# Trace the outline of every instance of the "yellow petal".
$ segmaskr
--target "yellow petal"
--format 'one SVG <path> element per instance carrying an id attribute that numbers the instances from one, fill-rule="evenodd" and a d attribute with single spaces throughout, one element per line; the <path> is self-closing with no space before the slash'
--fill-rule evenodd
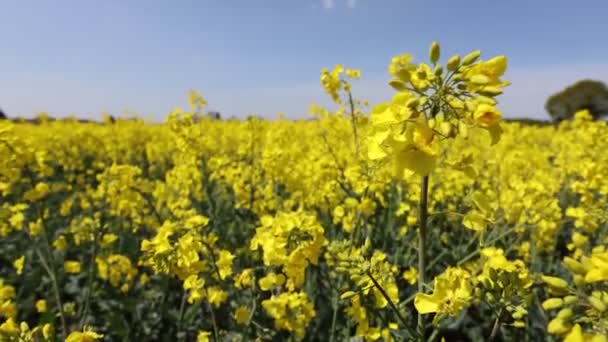
<path id="1" fill-rule="evenodd" d="M 415 298 L 414 303 L 416 309 L 420 314 L 424 314 L 436 312 L 439 310 L 439 303 L 434 296 L 426 294 L 416 294 Z"/>

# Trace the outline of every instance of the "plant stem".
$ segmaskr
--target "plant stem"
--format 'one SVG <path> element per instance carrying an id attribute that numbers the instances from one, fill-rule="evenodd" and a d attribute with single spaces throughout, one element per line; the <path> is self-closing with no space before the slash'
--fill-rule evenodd
<path id="1" fill-rule="evenodd" d="M 353 135 L 355 147 L 355 155 L 358 160 L 359 154 L 359 144 L 358 139 L 357 126 L 355 112 L 355 107 L 353 98 L 352 94 L 349 90 L 348 92 L 350 109 L 351 113 L 351 122 L 353 131 Z"/>
<path id="2" fill-rule="evenodd" d="M 375 286 L 380 292 L 384 298 L 385 298 L 392 309 L 396 314 L 400 321 L 403 325 L 404 327 L 408 327 L 407 322 L 400 312 L 396 305 L 395 305 L 386 292 L 372 275 L 371 271 L 368 271 L 367 274 Z"/>
<path id="3" fill-rule="evenodd" d="M 429 176 L 427 175 L 422 177 L 421 184 L 421 188 L 419 208 L 419 223 L 418 250 L 418 293 L 424 293 L 424 288 L 426 281 L 425 273 L 426 267 L 426 246 L 427 224 L 428 211 L 427 204 L 428 196 Z M 424 341 L 424 333 L 425 327 L 423 315 L 419 313 L 418 316 L 417 326 L 421 341 Z"/>
<path id="4" fill-rule="evenodd" d="M 95 277 L 96 257 L 97 249 L 96 251 L 97 243 L 97 239 L 95 235 L 91 248 L 91 256 L 90 263 L 88 271 L 88 276 L 86 290 L 85 298 L 83 308 L 80 314 L 80 323 L 79 325 L 81 329 L 84 328 L 84 324 L 86 323 L 86 317 L 88 313 L 90 307 L 90 303 L 91 293 L 93 289 L 94 277 Z"/>
<path id="5" fill-rule="evenodd" d="M 515 228 L 511 228 L 506 231 L 497 237 L 490 241 L 487 241 L 485 245 L 490 246 L 499 241 L 510 234 L 513 233 L 514 229 Z M 472 252 L 468 255 L 458 261 L 457 266 L 461 266 L 476 256 L 480 254 L 480 249 L 476 249 L 476 250 Z"/>
<path id="6" fill-rule="evenodd" d="M 328 341 L 333 342 L 334 340 L 335 330 L 337 321 L 338 307 L 338 305 L 337 294 L 335 300 L 334 298 L 333 307 L 333 312 L 331 328 L 330 335 L 330 340 Z"/>
<path id="7" fill-rule="evenodd" d="M 502 308 L 501 308 L 498 313 L 493 326 L 490 337 L 489 336 L 489 341 L 494 341 L 496 338 L 500 330 L 500 321 L 502 314 L 503 311 Z"/>
<path id="8" fill-rule="evenodd" d="M 185 290 L 182 294 L 182 296 L 179 310 L 177 326 L 177 338 L 179 341 L 183 341 L 185 339 L 185 335 L 181 337 L 182 329 L 182 324 L 186 300 L 187 296 L 187 292 Z"/>
<path id="9" fill-rule="evenodd" d="M 216 341 L 220 341 L 219 336 L 218 328 L 217 325 L 214 310 L 211 303 L 207 302 L 207 305 L 211 316 L 213 329 L 213 333 L 215 340 Z"/>
<path id="10" fill-rule="evenodd" d="M 62 327 L 62 339 L 65 339 L 67 332 L 67 326 L 63 310 L 63 305 L 61 299 L 58 285 L 57 280 L 55 274 L 46 261 L 46 260 L 38 247 L 34 245 L 34 249 L 39 258 L 42 265 L 51 280 L 52 287 L 58 309 L 59 314 Z"/>

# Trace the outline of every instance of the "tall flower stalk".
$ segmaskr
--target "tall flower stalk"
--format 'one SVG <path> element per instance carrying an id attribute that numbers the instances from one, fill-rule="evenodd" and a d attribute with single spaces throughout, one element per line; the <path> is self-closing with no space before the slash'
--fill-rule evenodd
<path id="1" fill-rule="evenodd" d="M 415 300 L 415 305 L 418 312 L 417 330 L 420 340 L 425 340 L 425 323 L 424 314 L 433 312 L 423 305 L 426 287 L 427 267 L 427 238 L 430 230 L 427 224 L 430 175 L 438 163 L 440 149 L 445 148 L 449 140 L 457 138 L 467 139 L 470 133 L 478 129 L 488 131 L 492 145 L 498 141 L 502 131 L 499 124 L 502 115 L 496 108 L 496 97 L 508 83 L 500 79 L 506 70 L 506 58 L 502 56 L 495 57 L 487 61 L 479 61 L 480 51 L 472 52 L 461 59 L 458 55 L 452 56 L 444 66 L 438 64 L 440 57 L 440 48 L 438 42 L 432 42 L 429 52 L 430 64 L 423 63 L 415 64 L 411 55 L 407 54 L 394 57 L 389 66 L 389 71 L 393 78 L 388 82 L 397 92 L 391 101 L 379 104 L 372 110 L 367 149 L 369 159 L 373 161 L 388 161 L 393 163 L 395 179 L 404 179 L 417 174 L 421 179 L 419 210 L 418 255 L 418 293 Z"/>

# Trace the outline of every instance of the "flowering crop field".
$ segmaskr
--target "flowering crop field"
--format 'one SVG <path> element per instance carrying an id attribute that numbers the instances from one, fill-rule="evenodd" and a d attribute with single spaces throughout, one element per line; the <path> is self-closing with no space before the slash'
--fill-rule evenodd
<path id="1" fill-rule="evenodd" d="M 432 44 L 428 63 L 414 63 L 411 55 L 396 56 L 389 65 L 395 95 L 390 102 L 371 106 L 353 96 L 360 71 L 339 67 L 322 71 L 321 84 L 340 108 L 335 112 L 313 107 L 314 120 L 212 120 L 197 114 L 205 103 L 198 93 L 192 93 L 190 111 L 175 110 L 162 125 L 122 120 L 100 123 L 44 121 L 39 124 L 0 122 L 0 341 L 209 341 L 513 341 L 607 341 L 608 322 L 608 125 L 592 121 L 585 110 L 558 125 L 534 126 L 501 122 L 496 100 L 508 82 L 502 80 L 507 58 L 500 56 L 481 61 L 478 52 L 450 58 L 444 66 L 438 65 L 439 45 Z"/>

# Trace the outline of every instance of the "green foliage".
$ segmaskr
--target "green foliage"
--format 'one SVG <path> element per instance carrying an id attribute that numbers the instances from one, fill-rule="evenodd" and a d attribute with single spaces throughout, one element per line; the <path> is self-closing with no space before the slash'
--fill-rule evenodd
<path id="1" fill-rule="evenodd" d="M 608 115 L 608 89 L 605 84 L 599 81 L 589 80 L 582 80 L 553 95 L 548 99 L 545 105 L 546 110 L 555 121 L 559 121 L 572 118 L 577 111 L 587 109 L 592 114 L 595 119 Z"/>

